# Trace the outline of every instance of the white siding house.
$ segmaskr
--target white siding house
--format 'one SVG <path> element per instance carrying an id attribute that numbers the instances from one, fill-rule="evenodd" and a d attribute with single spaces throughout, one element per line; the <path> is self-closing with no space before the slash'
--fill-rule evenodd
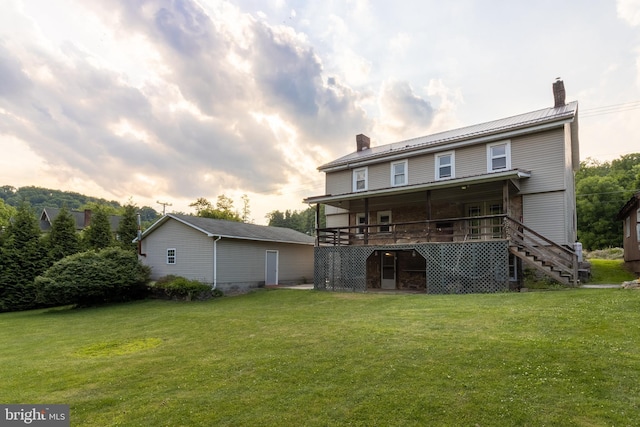
<path id="1" fill-rule="evenodd" d="M 140 243 L 139 257 L 142 263 L 151 267 L 151 278 L 155 280 L 168 275 L 180 276 L 201 281 L 223 291 L 248 289 L 273 284 L 299 284 L 313 279 L 313 237 L 286 228 L 272 227 L 184 215 L 167 214 L 142 233 Z"/>

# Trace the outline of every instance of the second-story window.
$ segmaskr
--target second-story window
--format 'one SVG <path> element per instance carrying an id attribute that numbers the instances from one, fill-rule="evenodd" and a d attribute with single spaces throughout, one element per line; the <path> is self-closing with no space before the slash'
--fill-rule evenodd
<path id="1" fill-rule="evenodd" d="M 435 179 L 438 180 L 454 178 L 455 176 L 455 163 L 454 152 L 449 152 L 445 153 L 436 154 L 435 159 L 436 164 L 435 167 Z"/>
<path id="2" fill-rule="evenodd" d="M 490 172 L 503 171 L 511 169 L 511 163 L 510 142 L 506 141 L 487 145 L 487 171 Z"/>
<path id="3" fill-rule="evenodd" d="M 408 163 L 407 159 L 402 161 L 394 162 L 391 163 L 391 186 L 400 186 L 409 184 L 408 183 L 407 175 Z"/>
<path id="4" fill-rule="evenodd" d="M 367 182 L 367 167 L 353 170 L 353 191 L 355 192 L 362 191 L 366 191 L 368 187 Z"/>

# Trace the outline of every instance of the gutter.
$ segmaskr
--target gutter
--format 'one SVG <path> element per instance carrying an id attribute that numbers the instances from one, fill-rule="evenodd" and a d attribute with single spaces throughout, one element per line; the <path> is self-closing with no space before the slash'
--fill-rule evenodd
<path id="1" fill-rule="evenodd" d="M 217 238 L 214 238 L 213 243 L 213 285 L 212 289 L 215 290 L 217 287 L 217 242 L 222 239 L 222 236 L 218 236 Z"/>

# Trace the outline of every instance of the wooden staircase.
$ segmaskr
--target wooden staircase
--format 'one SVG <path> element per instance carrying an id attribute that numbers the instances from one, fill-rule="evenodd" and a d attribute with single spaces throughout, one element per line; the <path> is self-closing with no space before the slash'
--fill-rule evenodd
<path id="1" fill-rule="evenodd" d="M 559 245 L 528 227 L 522 223 L 510 217 L 505 217 L 505 228 L 509 242 L 509 251 L 528 265 L 540 271 L 556 281 L 569 286 L 579 286 L 579 281 L 577 256 L 574 251 L 564 246 Z"/>

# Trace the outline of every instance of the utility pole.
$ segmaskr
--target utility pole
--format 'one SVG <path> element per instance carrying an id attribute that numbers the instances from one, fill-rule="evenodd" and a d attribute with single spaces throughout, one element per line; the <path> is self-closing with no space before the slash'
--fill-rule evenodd
<path id="1" fill-rule="evenodd" d="M 165 202 L 157 201 L 158 204 L 163 206 L 163 210 L 162 212 L 163 216 L 165 215 L 166 211 L 166 206 L 172 206 L 172 204 L 168 202 Z"/>

